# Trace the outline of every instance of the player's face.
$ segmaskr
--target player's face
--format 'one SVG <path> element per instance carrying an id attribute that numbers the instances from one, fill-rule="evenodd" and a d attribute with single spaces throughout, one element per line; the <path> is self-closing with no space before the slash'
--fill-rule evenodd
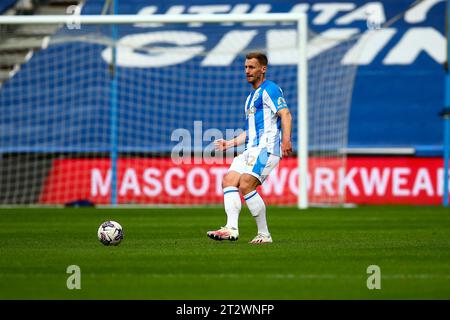
<path id="1" fill-rule="evenodd" d="M 257 86 L 264 80 L 264 76 L 267 68 L 266 66 L 262 66 L 257 59 L 253 58 L 251 59 L 246 59 L 245 64 L 245 69 L 247 81 L 253 85 L 253 86 Z"/>

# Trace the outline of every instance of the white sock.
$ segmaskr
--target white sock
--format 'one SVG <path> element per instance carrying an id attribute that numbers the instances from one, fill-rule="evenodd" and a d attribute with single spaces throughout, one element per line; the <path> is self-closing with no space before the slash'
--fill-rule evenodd
<path id="1" fill-rule="evenodd" d="M 248 207 L 253 217 L 255 218 L 258 230 L 258 233 L 262 233 L 268 235 L 270 235 L 267 224 L 266 217 L 266 207 L 264 202 L 256 190 L 254 190 L 243 197 L 246 201 Z"/>
<path id="2" fill-rule="evenodd" d="M 225 227 L 238 229 L 238 220 L 242 205 L 240 196 L 239 191 L 237 187 L 227 187 L 223 189 L 224 195 L 224 205 L 227 216 L 227 223 Z"/>

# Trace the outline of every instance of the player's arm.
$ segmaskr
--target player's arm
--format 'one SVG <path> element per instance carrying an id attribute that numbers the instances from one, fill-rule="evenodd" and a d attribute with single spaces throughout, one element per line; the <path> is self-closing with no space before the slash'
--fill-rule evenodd
<path id="1" fill-rule="evenodd" d="M 243 144 L 244 142 L 245 144 L 246 136 L 246 131 L 243 131 L 241 134 L 234 138 L 230 140 L 219 139 L 215 141 L 214 140 L 215 149 L 218 151 L 224 151 L 232 147 L 238 146 Z"/>
<path id="2" fill-rule="evenodd" d="M 280 109 L 277 113 L 280 118 L 281 118 L 282 136 L 281 150 L 283 156 L 289 156 L 292 152 L 291 134 L 292 122 L 292 117 L 290 112 L 288 108 L 282 108 L 284 109 Z"/>

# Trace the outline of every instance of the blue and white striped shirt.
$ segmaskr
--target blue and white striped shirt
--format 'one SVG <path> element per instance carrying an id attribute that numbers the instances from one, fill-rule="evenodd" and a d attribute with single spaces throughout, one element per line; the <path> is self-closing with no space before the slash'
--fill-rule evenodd
<path id="1" fill-rule="evenodd" d="M 278 111 L 287 107 L 281 88 L 275 83 L 266 79 L 259 87 L 251 92 L 247 98 L 245 103 L 246 125 L 246 134 L 245 149 L 256 147 L 267 148 L 268 153 L 281 156 L 281 119 L 277 114 Z"/>

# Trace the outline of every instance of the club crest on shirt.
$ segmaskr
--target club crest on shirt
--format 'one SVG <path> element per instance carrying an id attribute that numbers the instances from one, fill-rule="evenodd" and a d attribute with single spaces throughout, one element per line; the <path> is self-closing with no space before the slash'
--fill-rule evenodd
<path id="1" fill-rule="evenodd" d="M 285 99 L 283 97 L 279 97 L 277 101 L 278 106 L 278 110 L 280 108 L 288 107 L 287 106 Z"/>
<path id="2" fill-rule="evenodd" d="M 247 111 L 247 115 L 254 114 L 256 111 L 256 109 L 254 105 L 252 105 Z"/>

